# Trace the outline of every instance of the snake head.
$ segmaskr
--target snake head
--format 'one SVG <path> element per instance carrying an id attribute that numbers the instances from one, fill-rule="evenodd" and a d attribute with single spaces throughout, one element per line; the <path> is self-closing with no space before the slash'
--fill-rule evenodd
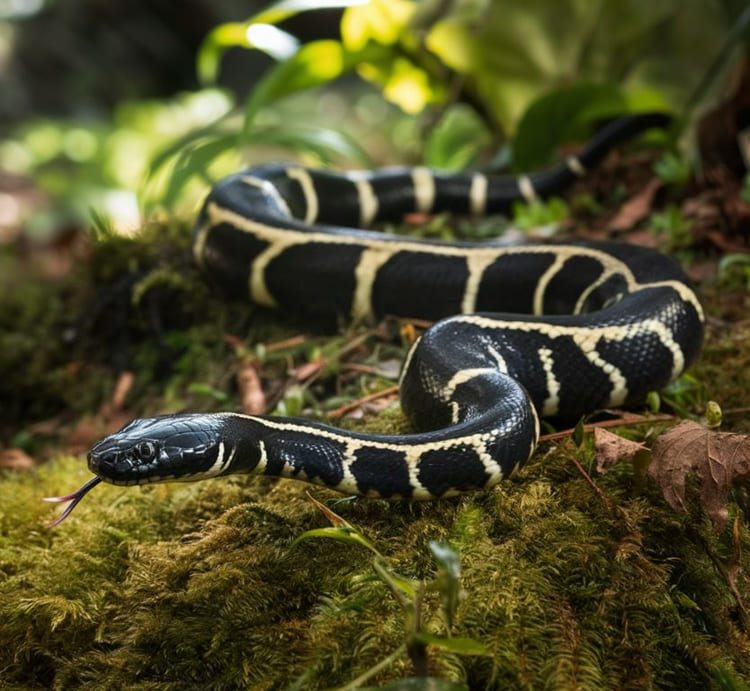
<path id="1" fill-rule="evenodd" d="M 88 492 L 103 480 L 116 485 L 135 485 L 172 480 L 196 480 L 219 475 L 230 467 L 233 454 L 226 455 L 222 434 L 224 422 L 220 415 L 180 414 L 134 420 L 115 433 L 97 442 L 88 454 L 88 467 L 96 475 L 76 491 L 68 495 L 43 498 L 48 502 L 69 504 L 49 526 L 57 526 L 70 514 Z"/>
<path id="2" fill-rule="evenodd" d="M 106 482 L 118 485 L 134 485 L 166 481 L 195 480 L 220 474 L 227 466 L 221 435 L 222 424 L 219 418 L 196 414 L 180 414 L 134 420 L 115 433 L 104 438 L 94 445 L 88 455 L 88 467 L 93 473 Z"/>

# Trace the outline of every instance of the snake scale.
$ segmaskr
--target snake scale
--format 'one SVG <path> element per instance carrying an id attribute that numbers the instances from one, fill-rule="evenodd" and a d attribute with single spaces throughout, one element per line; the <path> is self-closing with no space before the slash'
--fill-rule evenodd
<path id="1" fill-rule="evenodd" d="M 220 181 L 207 196 L 195 228 L 194 259 L 227 294 L 270 307 L 307 310 L 312 315 L 370 320 L 387 315 L 437 320 L 409 350 L 400 377 L 401 406 L 418 433 L 396 436 L 355 433 L 304 420 L 226 412 L 210 414 L 184 413 L 136 420 L 94 445 L 87 458 L 94 477 L 76 492 L 53 500 L 71 502 L 57 523 L 101 480 L 120 485 L 195 480 L 237 473 L 254 473 L 318 483 L 350 495 L 428 500 L 493 486 L 532 456 L 539 436 L 539 416 L 572 419 L 601 408 L 631 404 L 678 377 L 695 358 L 702 343 L 704 312 L 676 262 L 651 249 L 613 242 L 513 245 L 416 240 L 362 229 L 376 222 L 398 219 L 409 212 L 482 215 L 507 211 L 516 200 L 548 197 L 591 169 L 613 146 L 649 128 L 667 126 L 669 118 L 658 112 L 618 117 L 598 132 L 579 152 L 545 171 L 519 177 L 445 173 L 421 167 L 338 173 L 276 163 L 254 167 Z"/>

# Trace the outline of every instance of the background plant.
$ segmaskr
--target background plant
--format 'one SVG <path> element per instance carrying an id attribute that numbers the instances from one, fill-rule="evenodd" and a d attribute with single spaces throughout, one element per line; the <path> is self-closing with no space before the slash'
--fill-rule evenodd
<path id="1" fill-rule="evenodd" d="M 116 105 L 110 117 L 25 118 L 0 144 L 0 170 L 31 176 L 55 200 L 32 214 L 30 228 L 43 233 L 58 224 L 61 217 L 82 219 L 93 206 L 132 227 L 139 223 L 139 208 L 153 211 L 160 207 L 190 212 L 211 181 L 245 163 L 292 155 L 314 164 L 333 162 L 347 166 L 408 160 L 454 169 L 478 164 L 527 170 L 548 162 L 561 142 L 584 138 L 593 122 L 622 112 L 658 108 L 685 114 L 684 103 L 709 98 L 722 85 L 722 69 L 747 32 L 741 20 L 742 3 L 732 0 L 704 0 L 686 5 L 675 1 L 647 4 L 633 0 L 617 3 L 564 1 L 560 3 L 474 0 L 417 2 L 410 0 L 282 0 L 243 21 L 218 24 L 204 39 L 196 58 L 197 89 L 163 100 L 133 100 Z M 240 50 L 266 54 L 274 62 L 249 90 L 227 88 L 222 80 L 228 53 Z M 297 16 L 323 8 L 342 8 L 337 38 L 300 40 L 290 26 Z M 705 85 L 706 68 L 717 55 L 722 57 Z"/>

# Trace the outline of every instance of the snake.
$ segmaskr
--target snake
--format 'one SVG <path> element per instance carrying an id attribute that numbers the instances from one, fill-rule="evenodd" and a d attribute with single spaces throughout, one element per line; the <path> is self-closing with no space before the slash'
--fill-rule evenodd
<path id="1" fill-rule="evenodd" d="M 515 202 L 548 198 L 591 170 L 616 145 L 649 129 L 667 127 L 671 118 L 663 113 L 638 113 L 615 118 L 597 132 L 577 153 L 543 170 L 522 176 L 440 171 L 419 166 L 343 172 L 279 163 L 260 164 L 218 181 L 205 198 L 194 229 L 193 255 L 213 283 L 230 298 L 244 298 L 264 307 L 306 312 L 313 317 L 367 322 L 389 315 L 435 321 L 409 348 L 400 375 L 400 405 L 415 431 L 404 435 L 373 434 L 336 428 L 313 420 L 230 412 L 173 414 L 137 419 L 93 445 L 86 459 L 94 476 L 75 493 L 46 499 L 70 503 L 55 522 L 59 524 L 100 481 L 120 485 L 199 480 L 243 473 L 295 479 L 322 485 L 347 495 L 389 499 L 432 500 L 492 487 L 523 465 L 534 453 L 540 433 L 540 417 L 570 421 L 597 410 L 635 404 L 681 375 L 700 352 L 705 314 L 681 267 L 670 257 L 647 247 L 610 241 L 585 241 L 518 244 L 418 239 L 367 229 L 376 223 L 397 220 L 410 213 L 431 214 L 446 212 L 477 217 L 508 212 Z"/>

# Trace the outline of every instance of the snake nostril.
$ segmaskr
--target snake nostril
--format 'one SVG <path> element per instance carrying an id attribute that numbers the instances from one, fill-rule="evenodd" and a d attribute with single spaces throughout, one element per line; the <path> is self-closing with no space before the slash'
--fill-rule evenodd
<path id="1" fill-rule="evenodd" d="M 117 453 L 113 451 L 102 453 L 89 453 L 88 458 L 88 463 L 90 470 L 95 471 L 113 467 L 117 459 Z"/>

